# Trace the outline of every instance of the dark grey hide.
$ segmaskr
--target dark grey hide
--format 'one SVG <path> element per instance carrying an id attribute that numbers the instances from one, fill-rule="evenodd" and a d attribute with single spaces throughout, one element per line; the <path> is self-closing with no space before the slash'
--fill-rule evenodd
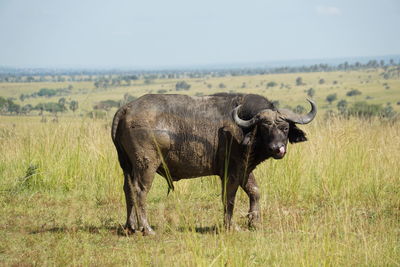
<path id="1" fill-rule="evenodd" d="M 288 141 L 292 143 L 306 141 L 305 133 L 296 127 L 296 123 L 307 124 L 316 116 L 316 104 L 309 99 L 312 109 L 308 115 L 299 115 L 287 110 L 278 110 L 264 97 L 257 95 L 227 94 L 223 93 L 204 97 L 194 97 L 183 95 L 145 95 L 121 107 L 115 115 L 112 127 L 112 138 L 117 150 L 119 161 L 125 177 L 124 187 L 127 209 L 126 231 L 131 234 L 140 229 L 145 235 L 154 233 L 147 220 L 146 211 L 146 198 L 156 172 L 167 178 L 171 177 L 173 181 L 209 175 L 218 175 L 222 181 L 222 192 L 224 208 L 224 222 L 226 227 L 230 229 L 235 196 L 239 186 L 247 193 L 250 201 L 249 227 L 256 226 L 259 220 L 259 190 L 252 172 L 257 165 L 269 158 L 282 159 L 285 154 Z"/>

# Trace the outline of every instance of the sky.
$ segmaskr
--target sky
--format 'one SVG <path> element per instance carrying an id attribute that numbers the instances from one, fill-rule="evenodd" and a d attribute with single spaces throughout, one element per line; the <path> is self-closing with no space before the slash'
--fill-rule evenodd
<path id="1" fill-rule="evenodd" d="M 0 0 L 0 66 L 25 67 L 145 67 L 156 68 L 163 67 L 281 61 L 305 59 L 318 59 L 367 56 L 400 55 L 400 0 L 273 0 L 196 0 L 116 0 L 110 1 L 96 0 Z"/>

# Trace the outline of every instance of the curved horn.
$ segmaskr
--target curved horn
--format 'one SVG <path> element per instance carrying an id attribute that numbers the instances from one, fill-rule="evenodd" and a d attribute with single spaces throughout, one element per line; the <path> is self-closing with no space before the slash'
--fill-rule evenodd
<path id="1" fill-rule="evenodd" d="M 307 97 L 307 101 L 311 104 L 311 110 L 308 114 L 304 115 L 297 114 L 291 111 L 292 110 L 283 109 L 279 109 L 278 112 L 282 114 L 285 120 L 295 123 L 302 124 L 306 124 L 312 121 L 315 117 L 317 112 L 317 108 L 316 103 L 312 100 L 308 98 Z"/>
<path id="2" fill-rule="evenodd" d="M 238 105 L 232 112 L 233 118 L 237 125 L 242 126 L 240 127 L 246 128 L 250 127 L 256 123 L 257 122 L 257 118 L 255 117 L 249 120 L 244 120 L 240 119 L 238 115 L 238 111 L 241 107 L 243 105 Z"/>

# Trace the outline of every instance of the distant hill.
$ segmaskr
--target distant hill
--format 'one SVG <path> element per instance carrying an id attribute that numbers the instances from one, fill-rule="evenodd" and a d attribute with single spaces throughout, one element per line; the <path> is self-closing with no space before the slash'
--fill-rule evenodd
<path id="1" fill-rule="evenodd" d="M 292 60 L 272 61 L 254 62 L 232 63 L 211 64 L 199 65 L 188 65 L 164 67 L 155 68 L 123 67 L 120 68 L 112 66 L 108 67 L 88 68 L 79 67 L 75 68 L 71 67 L 66 68 L 60 67 L 55 68 L 43 67 L 30 68 L 22 67 L 16 67 L 0 66 L 0 76 L 11 75 L 21 76 L 36 75 L 92 75 L 113 74 L 136 73 L 149 73 L 183 71 L 201 71 L 247 69 L 265 69 L 266 71 L 278 68 L 289 67 L 289 68 L 305 66 L 305 67 L 314 65 L 325 64 L 333 67 L 346 62 L 349 64 L 353 64 L 357 63 L 365 64 L 373 59 L 379 63 L 382 61 L 388 65 L 391 61 L 395 64 L 400 64 L 400 55 L 385 55 L 385 56 L 329 58 L 323 59 L 300 59 Z"/>

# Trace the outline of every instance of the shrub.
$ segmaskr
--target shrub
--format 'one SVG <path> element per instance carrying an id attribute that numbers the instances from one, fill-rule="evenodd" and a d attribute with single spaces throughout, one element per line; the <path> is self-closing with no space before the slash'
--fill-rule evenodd
<path id="1" fill-rule="evenodd" d="M 335 92 L 334 94 L 330 94 L 326 97 L 326 101 L 330 103 L 328 104 L 330 104 L 337 99 L 337 95 Z"/>
<path id="2" fill-rule="evenodd" d="M 96 110 L 102 109 L 105 110 L 109 110 L 114 107 L 118 107 L 117 108 L 120 106 L 120 102 L 119 101 L 111 100 L 105 100 L 96 104 L 93 108 Z"/>
<path id="3" fill-rule="evenodd" d="M 301 105 L 298 105 L 292 110 L 296 113 L 300 113 L 298 114 L 305 113 L 306 109 Z"/>
<path id="4" fill-rule="evenodd" d="M 89 118 L 96 119 L 104 119 L 106 116 L 106 112 L 101 110 L 94 110 L 89 112 L 88 111 L 87 115 Z"/>
<path id="5" fill-rule="evenodd" d="M 341 114 L 345 114 L 347 111 L 348 103 L 347 101 L 342 99 L 343 100 L 341 100 L 337 103 L 337 107 L 339 111 Z"/>
<path id="6" fill-rule="evenodd" d="M 301 77 L 297 77 L 296 80 L 296 84 L 297 86 L 304 85 L 304 84 Z"/>
<path id="7" fill-rule="evenodd" d="M 159 94 L 163 94 L 167 92 L 168 91 L 164 89 L 160 89 L 156 92 Z"/>
<path id="8" fill-rule="evenodd" d="M 352 96 L 361 95 L 362 93 L 362 92 L 356 89 L 353 89 L 349 91 L 345 94 L 348 96 Z"/>
<path id="9" fill-rule="evenodd" d="M 65 110 L 63 106 L 58 103 L 52 102 L 49 102 L 45 103 L 40 103 L 36 105 L 34 109 L 37 110 L 43 110 L 49 112 L 64 112 Z"/>
<path id="10" fill-rule="evenodd" d="M 177 82 L 175 87 L 177 92 L 178 91 L 186 90 L 186 91 L 190 89 L 191 85 L 184 81 L 179 81 L 181 82 Z"/>
<path id="11" fill-rule="evenodd" d="M 310 88 L 306 91 L 308 96 L 312 98 L 315 94 L 315 90 L 312 88 Z"/>
<path id="12" fill-rule="evenodd" d="M 348 110 L 348 115 L 363 118 L 369 118 L 375 116 L 380 116 L 382 112 L 382 106 L 378 104 L 369 104 L 365 102 L 355 102 Z"/>
<path id="13" fill-rule="evenodd" d="M 57 91 L 53 89 L 51 89 L 43 88 L 39 90 L 37 94 L 39 96 L 44 96 L 48 97 L 55 96 L 57 93 Z"/>

